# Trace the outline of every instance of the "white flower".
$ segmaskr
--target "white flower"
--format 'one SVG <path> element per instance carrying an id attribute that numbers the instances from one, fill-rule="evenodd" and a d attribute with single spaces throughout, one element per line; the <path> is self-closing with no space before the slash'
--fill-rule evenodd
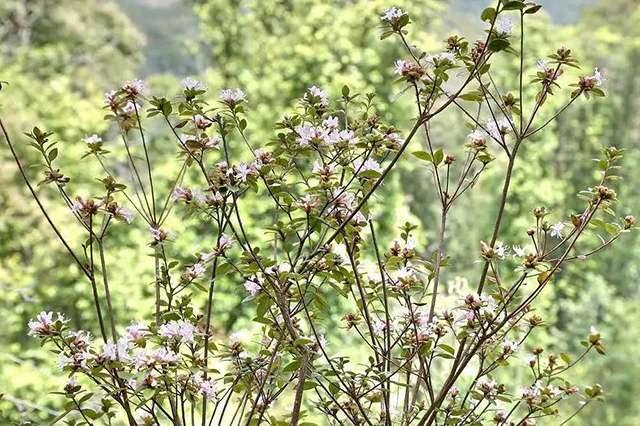
<path id="1" fill-rule="evenodd" d="M 526 253 L 525 249 L 519 246 L 514 245 L 513 247 L 514 253 L 514 257 L 524 257 Z"/>
<path id="2" fill-rule="evenodd" d="M 359 139 L 359 138 L 355 137 L 355 133 L 353 131 L 349 130 L 344 130 L 339 132 L 333 132 L 333 134 L 337 134 L 338 140 L 342 142 L 347 142 L 352 145 L 358 143 Z"/>
<path id="3" fill-rule="evenodd" d="M 391 21 L 394 19 L 400 18 L 404 13 L 405 12 L 401 9 L 394 7 L 393 7 L 385 9 L 384 14 L 380 17 L 382 21 Z"/>
<path id="4" fill-rule="evenodd" d="M 373 171 L 377 172 L 381 174 L 383 173 L 383 170 L 379 163 L 375 160 L 370 158 L 365 161 L 360 163 L 361 164 L 354 164 L 355 170 L 359 173 L 361 173 L 367 171 Z"/>
<path id="5" fill-rule="evenodd" d="M 548 61 L 544 60 L 538 60 L 537 63 L 537 68 L 541 71 L 545 72 L 549 71 L 549 69 L 547 65 L 548 63 Z"/>
<path id="6" fill-rule="evenodd" d="M 590 335 L 590 337 L 599 335 L 599 333 L 597 329 L 593 326 L 591 326 L 590 331 L 589 337 Z"/>
<path id="7" fill-rule="evenodd" d="M 328 98 L 328 94 L 327 90 L 325 90 L 321 89 L 316 86 L 312 86 L 308 88 L 308 91 L 312 96 L 320 98 L 320 105 L 325 107 L 329 105 Z M 308 100 L 306 92 L 303 99 Z"/>
<path id="8" fill-rule="evenodd" d="M 509 36 L 513 35 L 514 23 L 510 19 L 506 18 L 505 19 L 497 20 L 494 27 L 498 34 L 505 36 Z"/>
<path id="9" fill-rule="evenodd" d="M 361 211 L 358 211 L 354 217 L 353 218 L 354 223 L 358 225 L 361 224 L 365 224 L 367 223 L 367 219 Z"/>
<path id="10" fill-rule="evenodd" d="M 484 141 L 485 139 L 485 135 L 482 131 L 478 130 L 474 130 L 474 131 L 470 133 L 467 137 L 471 139 L 475 144 L 475 142 Z"/>
<path id="11" fill-rule="evenodd" d="M 496 139 L 500 140 L 502 136 L 510 131 L 511 129 L 510 121 L 506 118 L 496 121 L 492 120 L 486 123 L 487 131 L 490 135 Z"/>
<path id="12" fill-rule="evenodd" d="M 241 89 L 237 88 L 233 91 L 230 89 L 225 89 L 221 90 L 220 95 L 220 99 L 226 102 L 230 103 L 234 103 L 242 101 L 246 101 L 246 95 Z"/>
<path id="13" fill-rule="evenodd" d="M 318 340 L 318 343 L 321 348 L 325 350 L 328 344 L 328 340 L 326 338 L 324 334 L 321 334 Z"/>
<path id="14" fill-rule="evenodd" d="M 91 146 L 99 143 L 102 142 L 102 138 L 101 138 L 95 134 L 93 135 L 82 139 L 87 145 Z"/>
<path id="15" fill-rule="evenodd" d="M 562 237 L 562 232 L 565 226 L 563 222 L 557 222 L 551 226 L 551 237 L 563 238 Z"/>
<path id="16" fill-rule="evenodd" d="M 352 205 L 355 198 L 354 195 L 346 191 L 345 189 L 339 187 L 334 190 L 333 195 L 334 200 L 333 201 L 336 206 L 340 208 L 345 208 L 349 209 Z"/>
<path id="17" fill-rule="evenodd" d="M 385 321 L 378 319 L 374 319 L 372 326 L 372 328 L 375 334 L 380 336 L 385 332 L 388 327 L 388 323 Z"/>
<path id="18" fill-rule="evenodd" d="M 203 142 L 205 147 L 209 149 L 215 149 L 219 150 L 219 137 L 215 135 L 213 135 L 201 141 Z"/>
<path id="19" fill-rule="evenodd" d="M 107 341 L 104 346 L 102 356 L 107 359 L 114 361 L 117 359 L 117 347 L 115 343 L 111 341 Z"/>
<path id="20" fill-rule="evenodd" d="M 401 60 L 397 60 L 395 63 L 396 71 L 395 69 L 395 74 L 399 76 L 401 76 L 403 73 L 406 62 L 407 61 Z"/>
<path id="21" fill-rule="evenodd" d="M 300 147 L 305 147 L 309 145 L 313 140 L 319 141 L 323 141 L 327 133 L 324 129 L 313 126 L 306 125 L 302 126 L 298 126 L 294 129 L 297 135 L 296 140 Z"/>
<path id="22" fill-rule="evenodd" d="M 165 324 L 161 325 L 158 329 L 158 334 L 163 337 L 188 343 L 194 342 L 194 334 L 195 328 L 193 324 L 188 321 L 184 320 L 172 320 Z"/>
<path id="23" fill-rule="evenodd" d="M 246 182 L 248 176 L 258 173 L 254 164 L 248 165 L 242 162 L 233 168 L 234 175 L 236 179 L 240 179 L 242 182 Z"/>
<path id="24" fill-rule="evenodd" d="M 59 321 L 64 324 L 68 322 L 61 313 L 57 313 L 57 318 L 55 322 L 53 319 L 53 312 L 42 311 L 40 314 L 38 314 L 35 320 L 29 320 L 28 324 L 29 330 L 28 335 L 31 337 L 36 337 L 42 334 L 47 334 L 55 330 L 54 326 L 56 321 Z"/>
<path id="25" fill-rule="evenodd" d="M 119 341 L 117 344 L 111 341 L 107 341 L 104 345 L 102 357 L 112 361 L 121 360 L 129 360 L 130 358 L 127 352 L 126 337 L 125 340 Z"/>
<path id="26" fill-rule="evenodd" d="M 493 391 L 497 388 L 498 384 L 495 380 L 489 380 L 485 378 L 484 378 L 479 381 L 479 386 L 481 390 L 485 393 L 489 393 Z"/>
<path id="27" fill-rule="evenodd" d="M 68 337 L 73 337 L 73 339 L 70 343 L 71 346 L 78 348 L 86 348 L 90 346 L 92 339 L 92 335 L 88 332 L 83 330 L 79 330 L 75 332 L 69 332 Z"/>
<path id="28" fill-rule="evenodd" d="M 256 276 L 255 276 L 245 281 L 244 286 L 246 290 L 250 292 L 251 296 L 255 296 L 261 291 L 263 287 L 264 279 L 260 277 Z"/>
<path id="29" fill-rule="evenodd" d="M 138 349 L 135 351 L 135 355 L 133 358 L 132 363 L 134 367 L 134 368 L 139 369 L 143 367 L 145 367 L 152 362 L 148 353 L 147 350 L 142 349 Z"/>
<path id="30" fill-rule="evenodd" d="M 339 126 L 339 121 L 338 117 L 330 116 L 323 120 L 323 121 L 322 125 L 327 128 L 332 129 L 337 129 Z"/>
<path id="31" fill-rule="evenodd" d="M 104 105 L 108 106 L 114 106 L 117 102 L 116 92 L 115 90 L 111 90 L 110 92 L 105 93 Z"/>
<path id="32" fill-rule="evenodd" d="M 187 267 L 185 273 L 189 278 L 195 279 L 203 276 L 206 271 L 206 268 L 200 263 L 196 263 L 191 266 Z"/>
<path id="33" fill-rule="evenodd" d="M 590 82 L 595 82 L 595 86 L 601 86 L 603 82 L 602 74 L 601 73 L 598 68 L 595 68 L 594 75 L 590 77 L 585 77 L 585 80 L 592 81 Z"/>
<path id="34" fill-rule="evenodd" d="M 123 113 L 129 114 L 130 113 L 135 113 L 135 112 L 140 110 L 142 106 L 132 101 L 128 101 L 126 105 L 122 108 Z"/>
<path id="35" fill-rule="evenodd" d="M 195 385 L 200 391 L 208 401 L 214 400 L 217 392 L 218 388 L 213 379 L 204 380 L 201 376 L 194 376 L 193 381 Z"/>
<path id="36" fill-rule="evenodd" d="M 58 365 L 60 370 L 63 370 L 66 366 L 75 364 L 74 363 L 74 359 L 66 356 L 64 352 L 60 352 L 59 355 L 59 360 Z"/>
<path id="37" fill-rule="evenodd" d="M 455 60 L 455 54 L 450 52 L 443 52 L 438 55 L 438 59 L 441 61 L 445 61 L 445 60 L 453 63 Z"/>
<path id="38" fill-rule="evenodd" d="M 120 219 L 125 221 L 130 224 L 132 221 L 133 216 L 133 212 L 129 209 L 126 209 L 121 206 L 118 205 L 113 212 L 116 219 Z"/>
<path id="39" fill-rule="evenodd" d="M 194 90 L 199 91 L 206 90 L 206 87 L 203 82 L 195 80 L 191 77 L 187 77 L 181 81 L 182 85 L 185 90 Z"/>
<path id="40" fill-rule="evenodd" d="M 399 148 L 399 147 L 403 145 L 405 141 L 404 140 L 399 134 L 395 133 L 390 133 L 384 136 L 384 140 L 388 141 L 394 145 Z"/>
<path id="41" fill-rule="evenodd" d="M 150 355 L 149 360 L 153 362 L 164 363 L 171 363 L 175 362 L 179 360 L 181 356 L 173 351 L 173 350 L 162 347 L 157 349 Z"/>
<path id="42" fill-rule="evenodd" d="M 152 237 L 155 241 L 161 242 L 169 238 L 174 238 L 174 233 L 170 230 L 164 230 L 152 227 L 150 227 L 149 230 Z"/>
<path id="43" fill-rule="evenodd" d="M 494 248 L 495 253 L 502 259 L 505 259 L 506 255 L 508 251 L 508 246 L 505 246 L 502 242 L 498 241 L 497 243 L 496 241 L 496 246 Z"/>
<path id="44" fill-rule="evenodd" d="M 223 233 L 220 238 L 219 242 L 218 251 L 223 251 L 227 249 L 232 247 L 233 243 L 233 237 L 227 235 Z"/>

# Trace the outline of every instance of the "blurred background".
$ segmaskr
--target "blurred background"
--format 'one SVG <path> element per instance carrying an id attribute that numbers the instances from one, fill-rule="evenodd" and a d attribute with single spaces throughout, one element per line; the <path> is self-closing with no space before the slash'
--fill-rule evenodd
<path id="1" fill-rule="evenodd" d="M 393 85 L 393 61 L 406 56 L 395 39 L 379 40 L 379 16 L 385 7 L 399 6 L 412 14 L 410 40 L 428 53 L 442 52 L 442 41 L 456 32 L 472 41 L 484 33 L 479 14 L 487 2 L 476 0 L 415 0 L 411 1 L 329 0 L 3 0 L 0 4 L 0 79 L 11 82 L 0 94 L 1 112 L 26 165 L 39 161 L 21 135 L 35 125 L 56 133 L 61 153 L 57 163 L 64 173 L 73 177 L 70 194 L 97 195 L 101 173 L 94 160 L 78 161 L 85 149 L 81 138 L 94 133 L 102 135 L 117 159 L 116 133 L 102 119 L 103 93 L 137 76 L 149 81 L 151 94 L 177 96 L 181 79 L 191 74 L 207 82 L 213 99 L 221 87 L 242 87 L 249 95 L 249 131 L 257 146 L 275 134 L 272 123 L 293 107 L 306 88 L 314 84 L 328 89 L 336 98 L 345 83 L 355 92 L 377 91 L 380 116 L 406 130 L 414 113 L 409 99 L 396 99 L 401 87 Z M 640 81 L 640 4 L 635 0 L 538 0 L 545 8 L 527 24 L 526 76 L 535 75 L 535 63 L 563 45 L 571 47 L 587 76 L 598 66 L 604 73 L 607 97 L 596 102 L 581 100 L 555 123 L 522 148 L 501 238 L 507 244 L 523 244 L 534 206 L 546 205 L 555 220 L 564 220 L 582 205 L 575 194 L 595 182 L 594 163 L 601 145 L 627 149 L 622 180 L 616 187 L 621 203 L 616 209 L 617 215 L 640 214 L 640 153 L 638 149 Z M 61 407 L 62 399 L 48 392 L 60 390 L 66 378 L 58 372 L 55 357 L 26 336 L 28 319 L 45 309 L 64 312 L 76 327 L 97 330 L 89 283 L 79 274 L 26 191 L 3 141 L 0 155 L 0 394 L 1 424 L 31 420 L 34 424 L 47 424 Z M 609 397 L 604 404 L 592 404 L 575 424 L 632 426 L 640 424 L 640 363 L 636 362 L 640 348 L 639 241 L 637 235 L 626 235 L 619 243 L 590 260 L 568 266 L 545 291 L 537 307 L 552 327 L 537 332 L 530 340 L 555 352 L 580 353 L 579 342 L 594 324 L 604 338 L 608 356 L 591 356 L 572 373 L 577 385 L 602 384 Z M 452 298 L 477 279 L 479 269 L 474 263 L 480 239 L 489 239 L 506 160 L 499 155 L 477 187 L 463 198 L 451 213 L 451 237 L 446 248 L 452 265 L 446 272 L 447 292 Z M 380 213 L 382 243 L 386 244 L 397 235 L 397 226 L 407 220 L 418 225 L 419 248 L 427 257 L 435 248 L 439 206 L 425 182 L 431 182 L 428 170 L 409 158 L 386 181 L 376 210 Z M 111 237 L 108 260 L 116 313 L 122 325 L 151 312 L 153 261 L 147 255 L 148 232 L 140 218 Z M 217 288 L 214 322 L 220 339 L 235 331 L 249 332 L 253 308 L 241 303 L 246 295 L 241 283 L 227 280 Z M 434 124 L 435 144 L 461 158 L 467 132 L 460 114 L 450 111 Z M 148 123 L 157 179 L 178 173 L 174 144 L 164 131 Z M 206 225 L 194 223 L 176 229 L 181 237 L 170 246 L 171 256 L 187 262 L 193 252 L 208 248 Z M 79 248 L 83 238 L 71 215 L 62 208 L 53 188 L 42 187 L 40 193 L 66 237 Z M 505 55 L 491 71 L 504 92 L 516 90 L 517 58 Z M 549 101 L 542 115 L 548 117 L 569 98 L 565 90 Z M 337 326 L 343 313 L 337 304 L 325 327 Z M 254 201 L 254 217 L 269 217 L 259 199 Z M 30 178 L 37 179 L 38 169 L 30 169 Z M 535 88 L 525 91 L 531 103 Z M 577 74 L 560 80 L 568 85 Z"/>

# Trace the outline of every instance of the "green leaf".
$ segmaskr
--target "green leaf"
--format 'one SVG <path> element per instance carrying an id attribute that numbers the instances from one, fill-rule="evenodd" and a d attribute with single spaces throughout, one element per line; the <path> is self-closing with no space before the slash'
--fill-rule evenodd
<path id="1" fill-rule="evenodd" d="M 507 49 L 510 45 L 509 41 L 504 39 L 495 39 L 489 43 L 488 48 L 490 50 L 496 52 L 501 51 Z"/>
<path id="2" fill-rule="evenodd" d="M 542 7 L 541 5 L 536 5 L 532 7 L 531 7 L 524 12 L 526 14 L 534 14 L 539 11 Z"/>
<path id="3" fill-rule="evenodd" d="M 491 21 L 495 18 L 496 14 L 496 10 L 492 7 L 491 7 L 484 9 L 481 15 L 482 22 L 483 21 Z"/>
<path id="4" fill-rule="evenodd" d="M 297 360 L 290 363 L 283 368 L 283 372 L 290 372 L 298 370 L 301 364 L 301 360 Z"/>
<path id="5" fill-rule="evenodd" d="M 482 94 L 476 91 L 472 91 L 474 92 L 469 92 L 460 96 L 460 99 L 467 101 L 480 102 L 482 102 L 483 98 Z"/>
<path id="6" fill-rule="evenodd" d="M 509 1 L 504 4 L 503 9 L 504 10 L 520 10 L 525 8 L 526 6 L 523 2 L 516 0 L 512 0 L 514 1 Z"/>
<path id="7" fill-rule="evenodd" d="M 381 175 L 382 174 L 374 170 L 367 170 L 362 172 L 361 172 L 357 175 L 360 177 L 366 178 L 375 179 L 379 178 Z"/>
<path id="8" fill-rule="evenodd" d="M 437 165 L 439 165 L 442 161 L 444 158 L 444 154 L 441 148 L 434 153 L 434 163 Z"/>
<path id="9" fill-rule="evenodd" d="M 605 225 L 605 230 L 610 234 L 614 236 L 618 234 L 618 229 L 614 224 L 608 223 L 606 224 Z"/>
<path id="10" fill-rule="evenodd" d="M 303 389 L 306 390 L 308 390 L 316 388 L 318 385 L 319 387 L 318 383 L 315 382 L 310 380 L 306 380 Z M 301 424 L 300 426 L 302 426 Z"/>
<path id="11" fill-rule="evenodd" d="M 448 345 L 444 344 L 441 344 L 437 346 L 449 353 L 453 355 L 455 352 L 454 348 Z"/>
<path id="12" fill-rule="evenodd" d="M 342 88 L 342 93 L 343 97 L 347 98 L 349 96 L 350 90 L 348 86 L 346 85 L 345 84 Z"/>
<path id="13" fill-rule="evenodd" d="M 431 162 L 432 160 L 430 153 L 429 153 L 425 151 L 416 151 L 412 153 L 412 154 L 418 158 L 425 161 Z"/>

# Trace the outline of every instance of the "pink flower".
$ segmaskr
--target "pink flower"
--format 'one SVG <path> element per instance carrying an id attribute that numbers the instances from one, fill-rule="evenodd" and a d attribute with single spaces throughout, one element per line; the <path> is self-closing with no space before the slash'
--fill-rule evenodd
<path id="1" fill-rule="evenodd" d="M 60 321 L 63 325 L 69 321 L 61 314 L 57 312 L 57 318 L 55 322 L 53 319 L 53 312 L 42 311 L 40 314 L 38 314 L 35 320 L 29 320 L 28 326 L 29 328 L 28 336 L 35 337 L 52 334 L 52 333 L 56 332 L 55 323 Z"/>
<path id="2" fill-rule="evenodd" d="M 143 323 L 133 323 L 128 327 L 126 329 L 126 334 L 125 336 L 128 340 L 133 341 L 142 339 L 151 334 L 148 330 L 148 326 Z"/>
<path id="3" fill-rule="evenodd" d="M 205 129 L 211 126 L 212 124 L 211 120 L 210 120 L 206 117 L 202 115 L 196 115 L 194 118 L 194 122 L 196 126 L 200 129 Z"/>
<path id="4" fill-rule="evenodd" d="M 158 329 L 158 333 L 160 336 L 179 341 L 186 343 L 190 343 L 194 342 L 194 338 L 195 326 L 188 321 L 184 320 L 172 320 L 165 324 L 161 325 Z"/>

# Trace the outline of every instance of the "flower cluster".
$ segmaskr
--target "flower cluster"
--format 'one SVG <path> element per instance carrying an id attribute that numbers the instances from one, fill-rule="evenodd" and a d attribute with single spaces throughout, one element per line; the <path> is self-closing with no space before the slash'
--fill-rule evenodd
<path id="1" fill-rule="evenodd" d="M 72 330 L 65 316 L 45 311 L 29 322 L 29 336 L 40 339 L 56 352 L 60 368 L 72 377 L 63 389 L 69 404 L 84 420 L 104 415 L 86 407 L 89 395 L 76 378 L 84 375 L 133 425 L 180 424 L 189 414 L 200 423 L 283 422 L 270 411 L 278 397 L 294 400 L 284 423 L 300 425 L 312 402 L 331 424 L 531 424 L 531 419 L 554 413 L 561 399 L 579 394 L 586 404 L 603 396 L 599 385 L 580 390 L 569 383 L 565 373 L 591 350 L 604 355 L 603 337 L 593 328 L 583 342 L 584 350 L 573 363 L 568 354 L 543 356 L 542 346 L 527 351 L 526 339 L 547 323 L 535 309 L 535 301 L 566 263 L 598 253 L 635 227 L 635 217 L 628 215 L 611 224 L 604 221 L 618 195 L 609 185 L 623 152 L 615 147 L 604 148 L 597 165 L 602 179 L 581 193 L 582 209 L 552 224 L 544 207 L 535 207 L 525 242 L 510 246 L 500 241 L 513 171 L 521 142 L 542 130 L 579 96 L 603 96 L 601 72 L 580 79 L 567 103 L 553 118 L 540 124 L 538 115 L 567 66 L 577 66 L 568 48 L 561 48 L 540 65 L 533 83 L 538 93 L 534 99 L 519 99 L 512 93 L 500 91 L 488 74 L 492 57 L 515 51 L 513 22 L 504 15 L 514 9 L 528 19 L 539 7 L 517 0 L 481 14 L 492 25 L 485 38 L 470 43 L 458 35 L 447 38 L 442 53 L 416 56 L 408 39 L 409 14 L 393 6 L 381 15 L 382 38 L 399 37 L 409 59 L 394 62 L 401 93 L 416 97 L 412 127 L 404 133 L 385 121 L 373 93 L 358 94 L 343 86 L 340 98 L 331 100 L 329 91 L 314 85 L 301 94 L 296 110 L 279 120 L 273 138 L 257 137 L 248 120 L 246 93 L 240 89 L 223 89 L 212 103 L 204 83 L 187 77 L 176 99 L 149 95 L 145 83 L 137 79 L 105 95 L 105 108 L 121 134 L 135 194 L 115 180 L 100 135 L 86 136 L 87 156 L 98 161 L 108 177 L 101 179 L 106 196 L 71 199 L 64 188 L 70 181 L 55 168 L 50 134 L 36 128 L 28 135 L 45 160 L 45 183 L 55 182 L 63 199 L 87 235 L 83 258 L 59 235 L 92 287 L 102 343 L 85 330 Z M 115 200 L 123 195 L 148 226 L 151 241 L 145 249 L 153 257 L 153 310 L 125 328 L 116 324 L 103 249 L 112 219 L 130 223 L 133 215 Z M 444 292 L 443 285 L 452 275 L 448 249 L 451 236 L 448 214 L 484 175 L 485 167 L 500 155 L 507 167 L 496 219 L 476 254 L 479 278 L 475 287 L 462 283 L 455 291 Z M 423 138 L 424 149 L 411 153 L 428 172 L 434 187 L 433 207 L 442 218 L 433 233 L 424 233 L 411 223 L 398 223 L 399 231 L 379 225 L 380 189 L 416 135 Z M 144 132 L 148 119 L 165 126 L 183 163 L 180 173 L 159 186 Z M 241 294 L 242 310 L 251 312 L 257 339 L 223 338 L 217 313 L 219 288 Z M 178 237 L 165 227 L 172 212 L 197 223 L 204 251 L 196 251 L 190 260 L 171 258 Z M 453 104 L 472 130 L 463 144 L 439 147 L 430 123 Z M 496 378 L 517 367 L 534 376 L 516 393 Z M 592 241 L 577 244 L 588 226 L 603 242 L 579 254 Z M 364 355 L 353 360 L 344 355 L 342 342 L 357 345 Z M 343 309 L 343 327 L 330 328 L 327 316 Z M 267 214 L 250 201 L 252 196 L 271 206 Z M 96 215 L 106 215 L 99 230 Z M 230 404 L 242 410 L 229 416 Z M 105 312 L 98 289 L 106 294 Z M 434 380 L 433 371 L 447 378 Z"/>

